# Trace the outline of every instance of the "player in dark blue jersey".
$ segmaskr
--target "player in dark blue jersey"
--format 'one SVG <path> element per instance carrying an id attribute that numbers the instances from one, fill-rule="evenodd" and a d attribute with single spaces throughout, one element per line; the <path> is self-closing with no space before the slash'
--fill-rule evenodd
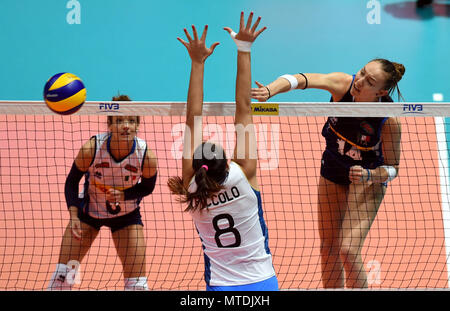
<path id="1" fill-rule="evenodd" d="M 387 183 L 396 177 L 398 173 L 400 156 L 401 125 L 398 118 L 354 117 L 329 117 L 323 128 L 322 133 L 326 140 L 326 148 L 322 155 L 321 172 L 318 193 L 318 216 L 321 245 L 322 282 L 325 288 L 342 287 L 368 287 L 367 278 L 361 255 L 362 247 L 385 194 Z M 312 88 L 325 90 L 331 93 L 331 102 L 392 102 L 391 94 L 396 90 L 399 98 L 402 97 L 397 86 L 405 71 L 404 66 L 385 59 L 374 59 L 368 63 L 355 75 L 341 73 L 319 74 L 315 73 L 284 75 L 266 86 L 256 81 L 257 88 L 252 89 L 252 98 L 262 101 L 266 101 L 277 94 L 296 89 Z"/>

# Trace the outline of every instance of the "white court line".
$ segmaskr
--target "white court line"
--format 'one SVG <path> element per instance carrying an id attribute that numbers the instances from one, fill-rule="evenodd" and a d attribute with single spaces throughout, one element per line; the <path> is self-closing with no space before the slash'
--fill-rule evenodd
<path id="1" fill-rule="evenodd" d="M 435 117 L 435 122 L 437 139 L 438 147 L 438 156 L 439 168 L 441 191 L 443 222 L 445 238 L 446 250 L 447 276 L 448 281 L 448 285 L 450 288 L 450 199 L 449 170 L 448 147 L 445 132 L 445 117 Z"/>

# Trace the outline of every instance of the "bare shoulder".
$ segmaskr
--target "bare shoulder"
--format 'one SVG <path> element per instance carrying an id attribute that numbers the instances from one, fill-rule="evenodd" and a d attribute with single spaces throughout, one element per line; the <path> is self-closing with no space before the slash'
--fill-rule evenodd
<path id="1" fill-rule="evenodd" d="M 309 88 L 316 88 L 325 90 L 329 91 L 332 95 L 334 99 L 339 100 L 348 90 L 353 80 L 353 76 L 345 73 L 339 72 L 334 72 L 326 74 L 309 74 L 310 79 Z"/>
<path id="2" fill-rule="evenodd" d="M 389 117 L 384 124 L 383 130 L 386 129 L 391 131 L 392 132 L 401 132 L 401 122 L 399 118 L 397 117 Z"/>
<path id="3" fill-rule="evenodd" d="M 96 139 L 97 138 L 93 137 L 87 141 L 80 149 L 78 154 L 75 159 L 75 162 L 78 168 L 82 171 L 87 171 L 95 155 L 96 143 Z"/>
<path id="4" fill-rule="evenodd" d="M 154 151 L 148 148 L 146 154 L 146 159 L 150 161 L 157 161 L 157 159 L 156 154 L 153 152 Z"/>
<path id="5" fill-rule="evenodd" d="M 152 150 L 148 148 L 144 159 L 144 162 L 142 175 L 146 178 L 147 178 L 151 177 L 155 175 L 157 171 L 157 167 L 158 163 L 157 162 L 157 158 L 155 154 Z"/>
<path id="6" fill-rule="evenodd" d="M 333 72 L 326 75 L 327 79 L 336 84 L 348 85 L 353 80 L 353 76 L 349 74 L 341 72 Z"/>
<path id="7" fill-rule="evenodd" d="M 401 138 L 402 129 L 400 119 L 397 117 L 389 117 L 385 122 L 383 126 L 381 134 L 384 139 L 382 140 L 386 141 L 388 140 L 393 142 L 395 141 L 399 141 Z"/>

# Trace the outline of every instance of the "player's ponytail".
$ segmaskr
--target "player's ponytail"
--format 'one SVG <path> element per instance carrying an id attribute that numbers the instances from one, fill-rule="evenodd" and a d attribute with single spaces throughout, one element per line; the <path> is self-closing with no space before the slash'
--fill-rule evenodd
<path id="1" fill-rule="evenodd" d="M 388 74 L 388 77 L 385 84 L 385 89 L 389 91 L 390 96 L 396 89 L 397 93 L 398 99 L 403 99 L 403 96 L 402 96 L 398 86 L 399 81 L 401 80 L 405 72 L 405 68 L 404 65 L 384 59 L 374 59 L 373 61 L 379 62 L 382 66 L 383 70 Z"/>
<path id="2" fill-rule="evenodd" d="M 195 174 L 195 182 L 188 190 L 184 187 L 182 179 L 179 177 L 175 177 L 169 178 L 168 183 L 169 188 L 173 194 L 181 195 L 180 202 L 189 204 L 185 211 L 192 211 L 207 208 L 207 200 L 224 188 L 222 184 L 228 176 L 228 166 L 226 157 L 223 148 L 218 145 L 211 143 L 204 143 L 198 147 L 194 153 L 194 158 L 192 164 Z"/>

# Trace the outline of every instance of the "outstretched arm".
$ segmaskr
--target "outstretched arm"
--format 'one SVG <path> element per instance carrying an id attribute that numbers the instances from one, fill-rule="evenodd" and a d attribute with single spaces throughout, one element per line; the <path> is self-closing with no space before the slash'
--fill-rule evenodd
<path id="1" fill-rule="evenodd" d="M 236 146 L 234 151 L 233 160 L 240 165 L 250 182 L 254 177 L 256 182 L 257 156 L 256 140 L 251 109 L 251 59 L 249 47 L 266 28 L 266 27 L 256 30 L 260 22 L 261 18 L 260 16 L 252 26 L 253 11 L 249 16 L 246 25 L 244 19 L 244 13 L 241 11 L 239 33 L 235 34 L 229 26 L 225 28 L 232 36 L 238 46 L 237 74 L 236 83 L 236 109 L 235 116 L 236 138 Z"/>
<path id="2" fill-rule="evenodd" d="M 347 90 L 352 77 L 353 76 L 343 73 L 336 72 L 328 74 L 309 73 L 289 75 L 293 78 L 281 76 L 266 86 L 256 81 L 255 82 L 258 87 L 252 89 L 252 98 L 262 102 L 264 102 L 278 94 L 290 91 L 294 89 L 300 89 L 302 90 L 307 88 L 320 89 L 330 92 L 333 98 L 340 98 Z"/>
<path id="3" fill-rule="evenodd" d="M 180 38 L 177 38 L 186 48 L 191 59 L 191 72 L 190 79 L 187 102 L 186 123 L 184 138 L 184 144 L 182 166 L 182 175 L 184 186 L 187 186 L 194 173 L 192 166 L 192 159 L 194 151 L 202 142 L 202 117 L 203 95 L 204 64 L 207 58 L 211 55 L 218 44 L 218 42 L 215 43 L 208 49 L 205 44 L 208 26 L 206 24 L 202 35 L 199 39 L 197 33 L 195 26 L 192 26 L 193 34 L 193 40 L 186 29 L 183 29 L 189 42 L 186 42 Z"/>

